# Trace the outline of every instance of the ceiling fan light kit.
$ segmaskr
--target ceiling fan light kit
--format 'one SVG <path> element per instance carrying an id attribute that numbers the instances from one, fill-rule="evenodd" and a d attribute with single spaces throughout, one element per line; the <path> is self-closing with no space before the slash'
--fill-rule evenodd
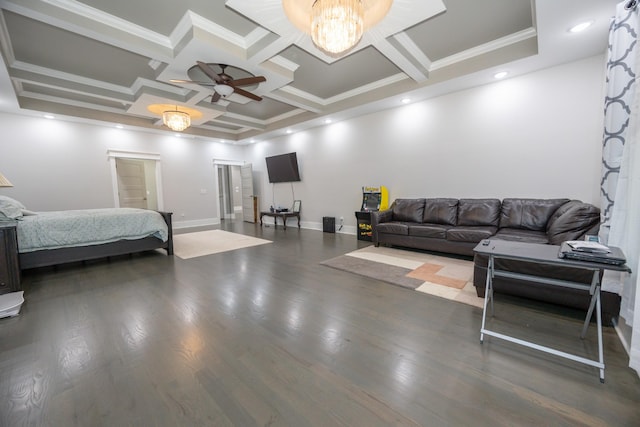
<path id="1" fill-rule="evenodd" d="M 289 20 L 301 30 L 311 35 L 314 44 L 321 50 L 331 56 L 337 57 L 346 53 L 358 44 L 364 32 L 379 22 L 390 10 L 393 0 L 283 0 L 283 8 Z"/>
<path id="2" fill-rule="evenodd" d="M 228 65 L 224 64 L 210 64 L 202 61 L 197 61 L 197 67 L 211 80 L 214 85 L 213 90 L 214 92 L 210 102 L 215 103 L 222 97 L 226 98 L 233 93 L 244 96 L 257 101 L 261 101 L 262 97 L 242 89 L 238 86 L 252 85 L 267 81 L 264 76 L 254 76 L 242 78 L 236 80 L 225 72 Z M 220 66 L 221 72 L 217 73 L 212 67 L 214 65 Z"/>
<path id="3" fill-rule="evenodd" d="M 178 110 L 176 106 L 177 109 L 163 112 L 162 116 L 163 124 L 170 128 L 172 130 L 178 132 L 184 131 L 186 129 L 191 125 L 191 119 L 189 114 Z"/>
<path id="4" fill-rule="evenodd" d="M 225 98 L 229 96 L 234 92 L 234 88 L 226 84 L 220 84 L 213 87 L 214 91 L 221 95 L 221 96 Z"/>

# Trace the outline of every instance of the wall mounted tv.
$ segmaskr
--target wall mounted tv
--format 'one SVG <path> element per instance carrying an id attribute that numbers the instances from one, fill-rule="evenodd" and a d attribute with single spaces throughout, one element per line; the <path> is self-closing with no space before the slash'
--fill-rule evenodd
<path id="1" fill-rule="evenodd" d="M 271 183 L 301 181 L 297 161 L 297 156 L 295 152 L 285 154 L 268 157 L 266 157 L 266 162 L 269 181 Z"/>

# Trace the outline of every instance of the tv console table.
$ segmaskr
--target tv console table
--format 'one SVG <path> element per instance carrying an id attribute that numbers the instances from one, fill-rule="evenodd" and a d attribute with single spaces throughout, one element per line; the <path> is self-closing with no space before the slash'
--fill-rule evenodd
<path id="1" fill-rule="evenodd" d="M 260 211 L 260 225 L 263 226 L 263 216 L 274 217 L 274 225 L 277 229 L 277 218 L 282 218 L 283 224 L 284 229 L 288 228 L 286 222 L 288 218 L 295 217 L 297 218 L 297 224 L 300 229 L 300 212 L 286 211 L 288 212 L 282 212 Z"/>
<path id="2" fill-rule="evenodd" d="M 626 265 L 616 265 L 563 259 L 558 257 L 560 247 L 555 245 L 537 244 L 496 240 L 484 240 L 474 248 L 474 252 L 489 256 L 482 322 L 480 337 L 480 342 L 484 342 L 484 335 L 487 335 L 598 368 L 599 372 L 600 382 L 604 383 L 604 368 L 600 290 L 601 286 L 600 275 L 603 270 L 631 271 Z M 584 290 L 592 296 L 580 337 L 584 339 L 594 311 L 596 312 L 598 344 L 598 359 L 594 360 L 572 354 L 490 330 L 486 325 L 487 306 L 491 303 L 491 312 L 493 316 L 493 292 L 492 281 L 494 276 L 516 279 L 523 279 L 554 286 Z M 541 265 L 558 265 L 584 269 L 593 272 L 591 283 L 584 283 L 574 282 L 495 269 L 495 259 L 503 259 L 523 261 Z"/>

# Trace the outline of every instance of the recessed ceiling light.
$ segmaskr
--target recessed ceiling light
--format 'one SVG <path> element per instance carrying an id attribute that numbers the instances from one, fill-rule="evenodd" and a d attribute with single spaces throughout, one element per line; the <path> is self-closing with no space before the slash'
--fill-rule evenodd
<path id="1" fill-rule="evenodd" d="M 576 25 L 570 28 L 568 32 L 577 33 L 585 30 L 593 24 L 593 21 L 588 21 Z"/>
<path id="2" fill-rule="evenodd" d="M 44 114 L 44 118 L 49 119 L 55 119 L 55 116 L 50 114 L 46 114 L 45 116 Z"/>
<path id="3" fill-rule="evenodd" d="M 182 136 L 183 135 L 177 133 L 173 135 L 177 137 L 177 138 L 181 138 Z"/>
<path id="4" fill-rule="evenodd" d="M 501 79 L 507 76 L 509 72 L 503 71 L 494 74 L 494 78 L 499 79 Z"/>
<path id="5" fill-rule="evenodd" d="M 124 127 L 123 125 L 119 124 L 115 126 L 117 129 L 123 129 Z"/>
<path id="6" fill-rule="evenodd" d="M 251 143 L 255 143 L 256 142 L 255 139 L 251 139 L 250 142 Z"/>
<path id="7" fill-rule="evenodd" d="M 411 99 L 407 97 L 404 98 L 403 97 L 401 101 L 403 104 L 407 104 L 411 102 Z"/>
<path id="8" fill-rule="evenodd" d="M 325 119 L 324 123 L 327 124 L 333 123 L 332 122 L 332 120 L 330 119 Z"/>
<path id="9" fill-rule="evenodd" d="M 292 130 L 291 129 L 287 129 L 286 132 L 287 134 L 291 134 L 292 132 Z"/>

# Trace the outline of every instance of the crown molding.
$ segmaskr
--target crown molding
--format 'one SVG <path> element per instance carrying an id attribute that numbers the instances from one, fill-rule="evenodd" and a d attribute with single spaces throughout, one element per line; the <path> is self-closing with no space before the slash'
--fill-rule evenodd
<path id="1" fill-rule="evenodd" d="M 450 66 L 455 64 L 508 46 L 537 36 L 537 32 L 534 28 L 530 28 L 472 48 L 433 62 L 431 66 L 430 71 Z"/>

